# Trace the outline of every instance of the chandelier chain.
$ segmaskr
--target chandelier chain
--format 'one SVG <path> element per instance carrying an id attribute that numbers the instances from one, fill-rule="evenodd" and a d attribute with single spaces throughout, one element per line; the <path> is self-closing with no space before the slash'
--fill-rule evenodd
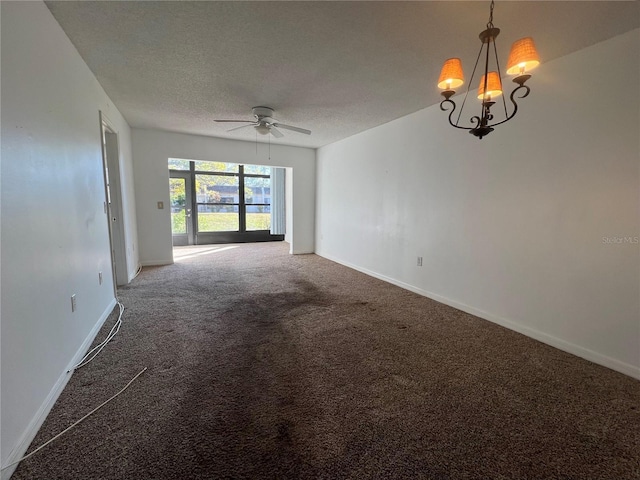
<path id="1" fill-rule="evenodd" d="M 494 0 L 492 0 L 490 6 L 490 15 L 489 20 L 487 24 L 487 29 L 493 28 L 494 27 L 493 22 L 493 15 L 494 7 L 495 5 Z"/>

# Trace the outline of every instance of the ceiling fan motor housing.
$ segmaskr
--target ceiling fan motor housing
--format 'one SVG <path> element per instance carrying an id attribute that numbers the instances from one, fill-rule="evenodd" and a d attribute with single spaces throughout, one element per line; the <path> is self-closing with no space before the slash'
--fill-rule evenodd
<path id="1" fill-rule="evenodd" d="M 257 106 L 252 108 L 252 112 L 253 114 L 258 120 L 259 121 L 263 118 L 268 117 L 272 117 L 274 110 L 268 107 Z"/>

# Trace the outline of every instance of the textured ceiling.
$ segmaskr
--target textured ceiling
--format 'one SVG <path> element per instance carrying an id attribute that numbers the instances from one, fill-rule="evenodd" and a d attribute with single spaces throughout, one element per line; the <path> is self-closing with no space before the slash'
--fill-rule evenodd
<path id="1" fill-rule="evenodd" d="M 440 95 L 435 85 L 443 59 L 453 56 L 461 57 L 469 75 L 480 45 L 477 35 L 488 21 L 489 1 L 412 2 L 308 2 L 128 1 L 51 1 L 45 3 L 131 126 L 256 141 L 254 129 L 226 132 L 234 125 L 214 123 L 213 119 L 230 118 L 251 119 L 251 107 L 261 105 L 272 107 L 279 122 L 313 130 L 311 137 L 288 131 L 283 139 L 270 139 L 276 143 L 317 148 L 440 102 Z M 497 42 L 504 63 L 512 42 L 521 36 L 533 36 L 544 63 L 640 26 L 639 2 L 557 1 L 498 1 L 494 11 L 494 24 L 503 30 Z M 535 72 L 530 84 L 535 89 Z"/>

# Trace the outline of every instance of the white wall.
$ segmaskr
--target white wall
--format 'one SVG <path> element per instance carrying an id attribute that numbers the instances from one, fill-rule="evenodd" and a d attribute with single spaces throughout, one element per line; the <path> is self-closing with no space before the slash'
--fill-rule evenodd
<path id="1" fill-rule="evenodd" d="M 131 177 L 131 149 L 129 128 L 44 4 L 40 2 L 1 2 L 1 91 L 2 99 L 1 122 L 1 264 L 1 463 L 3 467 L 21 455 L 68 379 L 66 371 L 88 345 L 115 303 L 109 246 L 107 217 L 102 209 L 105 198 L 100 140 L 99 110 L 104 111 L 118 130 L 123 178 L 127 248 L 132 254 L 127 263 L 132 275 L 137 267 L 135 221 Z M 77 298 L 77 310 L 72 314 L 70 298 L 73 293 Z M 99 286 L 98 271 L 103 271 L 104 282 Z M 3 471 L 5 479 L 13 469 Z"/>
<path id="2" fill-rule="evenodd" d="M 636 239 L 640 236 L 639 187 L 639 32 L 634 31 L 540 66 L 529 83 L 533 93 L 521 101 L 518 115 L 482 140 L 447 125 L 446 116 L 437 105 L 334 144 L 318 150 L 316 249 L 317 253 L 457 307 L 625 373 L 640 378 L 640 251 Z M 632 237 L 632 243 L 606 244 L 603 237 Z M 416 267 L 417 256 L 424 256 L 424 267 Z"/>
<path id="3" fill-rule="evenodd" d="M 132 129 L 135 187 L 141 264 L 146 265 L 168 264 L 173 262 L 170 212 L 170 208 L 158 209 L 157 202 L 162 201 L 165 206 L 169 205 L 169 185 L 168 158 L 176 158 L 287 167 L 287 194 L 292 201 L 287 203 L 287 239 L 294 254 L 314 252 L 315 179 L 315 151 L 311 149 L 277 145 L 271 145 L 270 160 L 267 145 L 259 144 L 257 154 L 255 143 L 219 138 L 137 129 Z"/>

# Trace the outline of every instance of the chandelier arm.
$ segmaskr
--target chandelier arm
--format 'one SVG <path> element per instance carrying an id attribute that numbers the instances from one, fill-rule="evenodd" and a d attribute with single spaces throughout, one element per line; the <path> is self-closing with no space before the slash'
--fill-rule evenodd
<path id="1" fill-rule="evenodd" d="M 458 114 L 458 117 L 455 124 L 458 124 L 468 96 L 477 68 L 479 61 L 481 55 L 483 50 L 484 44 L 482 44 L 477 56 L 475 64 L 470 78 L 468 84 L 464 99 Z"/>
<path id="2" fill-rule="evenodd" d="M 442 111 L 448 111 L 448 108 L 446 108 L 445 104 L 451 104 L 453 108 L 451 110 L 448 116 L 448 120 L 451 126 L 452 126 L 459 129 L 467 130 L 471 130 L 473 128 L 469 127 L 458 126 L 457 122 L 455 123 L 451 120 L 456 109 L 456 103 L 449 99 L 445 99 L 440 103 L 440 107 Z M 459 120 L 459 115 L 458 118 Z"/>
<path id="3" fill-rule="evenodd" d="M 487 44 L 487 48 L 485 61 L 484 78 L 484 82 L 482 90 L 484 92 L 483 95 L 483 104 L 487 94 L 487 90 L 489 75 L 489 63 L 490 51 L 490 47 L 489 43 L 491 43 L 491 41 L 490 40 Z M 495 38 L 493 42 L 495 46 Z"/>
<path id="4" fill-rule="evenodd" d="M 502 78 L 499 59 L 498 57 L 497 50 L 497 43 L 495 37 L 493 41 L 494 49 L 494 54 L 499 77 Z M 504 109 L 505 115 L 506 118 L 508 115 L 506 102 L 505 95 L 502 95 L 502 101 Z"/>
<path id="5" fill-rule="evenodd" d="M 516 94 L 519 90 L 524 89 L 524 92 L 518 98 L 522 99 L 528 96 L 530 92 L 530 87 L 526 85 L 522 84 L 513 90 L 510 96 L 510 99 L 514 106 L 513 112 L 506 118 L 500 122 L 489 125 L 490 127 L 494 127 L 498 125 L 502 124 L 508 121 L 513 118 L 516 114 L 518 110 L 518 105 L 514 98 Z"/>

